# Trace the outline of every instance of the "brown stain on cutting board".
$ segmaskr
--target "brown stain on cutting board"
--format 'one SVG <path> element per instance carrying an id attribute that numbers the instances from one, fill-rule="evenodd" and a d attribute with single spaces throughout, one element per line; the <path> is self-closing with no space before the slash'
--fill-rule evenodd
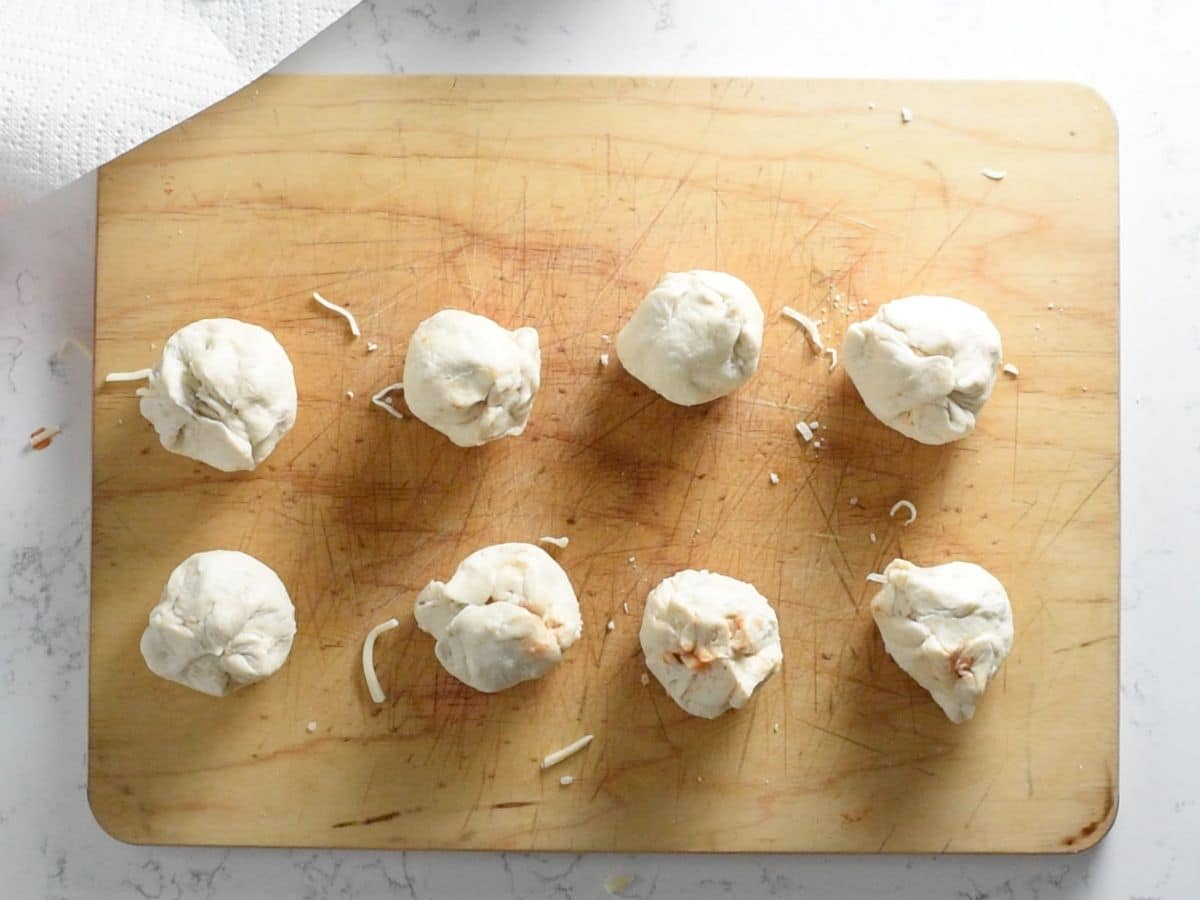
<path id="1" fill-rule="evenodd" d="M 103 168 L 99 180 L 96 372 L 149 366 L 167 334 L 198 316 L 231 315 L 271 327 L 296 363 L 301 408 L 296 426 L 257 473 L 226 475 L 162 451 L 127 385 L 96 391 L 89 790 L 100 823 L 125 841 L 160 843 L 570 850 L 1069 851 L 1094 843 L 1112 816 L 1097 799 L 1116 794 L 1118 549 L 1116 138 L 1112 117 L 1092 93 L 1072 85 L 458 77 L 452 78 L 268 78 Z M 974 436 L 951 447 L 920 447 L 873 421 L 846 380 L 778 311 L 787 304 L 823 320 L 828 344 L 887 299 L 914 290 L 962 295 L 988 310 L 1021 377 L 999 381 Z M 549 677 L 495 696 L 474 693 L 443 673 L 410 615 L 416 591 L 480 545 L 568 534 L 570 547 L 552 551 L 573 578 L 585 616 L 585 635 Z M 193 551 L 241 548 L 276 568 L 295 599 L 300 630 L 289 663 L 269 681 L 218 701 L 154 678 L 137 657 L 138 636 L 171 568 Z M 870 617 L 867 575 L 899 554 L 925 564 L 958 557 L 983 563 L 1007 585 L 1015 607 L 1016 646 L 971 723 L 954 727 L 885 654 Z M 684 567 L 710 567 L 753 582 L 779 610 L 785 665 L 745 709 L 710 722 L 686 717 L 654 682 L 644 687 L 637 635 L 645 593 L 662 577 Z M 408 337 L 419 320 L 449 305 L 540 329 L 544 380 L 525 436 L 463 451 L 411 418 L 399 422 L 369 404 L 371 394 L 400 377 Z M 762 365 L 752 381 L 729 398 L 697 409 L 674 408 L 626 376 L 608 342 L 663 271 L 719 266 L 748 280 L 767 311 Z M 394 614 L 403 622 L 376 647 L 386 704 L 369 703 L 357 660 L 366 630 Z M 596 741 L 560 767 L 542 773 L 538 759 L 588 732 Z M 313 289 L 353 310 L 364 338 L 310 300 Z M 901 497 L 916 504 L 920 518 L 906 528 L 887 511 Z M 797 420 L 819 420 L 820 449 L 795 435 Z M 983 167 L 1006 169 L 1003 183 L 979 175 Z"/>

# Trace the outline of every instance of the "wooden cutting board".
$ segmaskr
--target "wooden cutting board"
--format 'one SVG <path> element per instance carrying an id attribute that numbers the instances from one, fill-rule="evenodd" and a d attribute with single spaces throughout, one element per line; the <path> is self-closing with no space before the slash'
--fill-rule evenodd
<path id="1" fill-rule="evenodd" d="M 100 823 L 121 840 L 155 843 L 569 850 L 884 851 L 1074 851 L 1105 834 L 1117 808 L 1118 542 L 1117 178 L 1115 121 L 1098 96 L 1075 85 L 646 79 L 639 78 L 267 78 L 102 169 L 99 185 L 89 796 Z M 787 303 L 822 319 L 830 343 L 887 299 L 916 292 L 959 294 L 989 311 L 1021 376 L 1002 377 L 973 437 L 950 447 L 921 447 L 872 420 L 841 369 L 814 355 L 779 309 Z M 298 425 L 257 473 L 223 474 L 161 450 L 128 385 L 98 385 L 103 372 L 151 365 L 166 336 L 191 319 L 230 315 L 271 327 L 296 363 L 300 400 Z M 548 678 L 488 697 L 444 674 L 410 615 L 418 588 L 482 545 L 562 534 L 572 541 L 558 556 L 582 598 L 585 636 Z M 276 568 L 296 601 L 299 633 L 288 665 L 269 681 L 219 701 L 152 677 L 138 655 L 138 637 L 171 569 L 191 552 L 240 548 Z M 926 565 L 957 558 L 981 562 L 1007 585 L 1015 608 L 1016 647 L 972 722 L 954 727 L 885 654 L 869 614 L 869 574 L 899 555 Z M 637 634 L 646 591 L 683 567 L 708 567 L 753 582 L 778 608 L 786 663 L 745 709 L 708 722 L 685 716 L 654 682 L 644 687 Z M 544 380 L 525 436 L 462 450 L 412 418 L 398 422 L 368 404 L 370 393 L 400 376 L 407 338 L 421 319 L 451 305 L 540 330 Z M 731 270 L 754 287 L 768 315 L 761 370 L 740 392 L 699 409 L 670 406 L 623 372 L 608 341 L 663 272 L 693 268 Z M 402 622 L 377 648 L 386 704 L 370 703 L 359 670 L 360 645 L 369 627 L 395 614 Z M 543 774 L 537 758 L 589 732 L 597 736 L 586 752 Z M 309 299 L 314 288 L 358 313 L 363 340 Z M 907 528 L 887 512 L 902 497 L 916 503 L 920 517 Z M 819 444 L 800 441 L 793 424 L 817 419 Z"/>

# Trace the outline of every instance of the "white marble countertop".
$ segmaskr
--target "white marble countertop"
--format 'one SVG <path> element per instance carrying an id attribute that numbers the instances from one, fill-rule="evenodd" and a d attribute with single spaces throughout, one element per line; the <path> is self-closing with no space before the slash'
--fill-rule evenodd
<path id="1" fill-rule="evenodd" d="M 1185 0 L 956 3 L 928 0 L 822 3 L 691 0 L 401 0 L 362 5 L 281 66 L 291 72 L 673 73 L 823 77 L 918 77 L 1067 79 L 1088 82 L 1110 100 L 1120 124 L 1122 256 L 1122 680 L 1120 812 L 1112 833 L 1095 851 L 1068 857 L 648 856 L 327 852 L 141 848 L 116 843 L 98 828 L 86 804 L 86 687 L 90 457 L 90 382 L 84 357 L 55 355 L 64 336 L 91 338 L 96 184 L 93 176 L 0 221 L 0 455 L 5 473 L 0 498 L 0 859 L 6 897 L 20 898 L 605 897 L 604 879 L 620 871 L 637 875 L 623 897 L 759 897 L 1166 898 L 1200 897 L 1200 726 L 1192 713 L 1199 651 L 1175 642 L 1200 629 L 1200 609 L 1185 566 L 1200 530 L 1200 497 L 1192 495 L 1200 463 L 1200 119 L 1195 114 L 1200 78 L 1200 5 Z M 65 431 L 44 453 L 25 450 L 32 428 L 58 423 Z"/>

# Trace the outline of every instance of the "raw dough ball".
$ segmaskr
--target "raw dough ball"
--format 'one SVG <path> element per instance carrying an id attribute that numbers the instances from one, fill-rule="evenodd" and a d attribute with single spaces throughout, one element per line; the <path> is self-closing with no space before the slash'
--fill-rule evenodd
<path id="1" fill-rule="evenodd" d="M 154 425 L 163 446 L 168 450 L 203 462 L 222 471 L 252 470 L 267 457 L 296 421 L 297 395 L 292 364 L 280 343 L 265 328 L 237 320 L 221 318 L 196 321 L 175 332 L 165 344 L 161 360 L 150 375 L 148 386 L 139 390 L 141 414 Z"/>
<path id="2" fill-rule="evenodd" d="M 478 446 L 505 436 L 518 436 L 524 431 L 540 382 L 540 354 L 537 330 L 526 326 L 510 332 L 488 318 L 459 310 L 445 309 L 423 321 L 414 332 L 408 350 L 403 377 L 405 400 L 412 414 L 462 447 Z"/>
<path id="3" fill-rule="evenodd" d="M 870 605 L 888 653 L 906 673 L 926 689 L 952 722 L 960 723 L 970 719 L 987 685 L 1011 650 L 1013 638 L 1011 608 L 1005 589 L 995 577 L 978 565 L 957 561 L 925 568 L 897 558 L 882 573 L 887 581 Z"/>
<path id="4" fill-rule="evenodd" d="M 869 410 L 886 424 L 905 435 L 925 444 L 939 445 L 963 438 L 974 432 L 977 415 L 993 390 L 1002 355 L 1000 335 L 984 311 L 956 298 L 933 296 L 910 296 L 882 305 L 871 319 L 849 326 L 843 345 L 841 360 Z"/>
<path id="5" fill-rule="evenodd" d="M 726 395 L 749 380 L 757 368 L 762 344 L 763 314 L 755 295 L 743 281 L 726 273 L 700 270 L 669 274 L 648 294 L 617 338 L 616 351 L 626 371 L 674 404 L 689 406 L 705 403 Z"/>
<path id="6" fill-rule="evenodd" d="M 449 674 L 479 691 L 493 693 L 545 674 L 562 660 L 562 653 L 581 636 L 582 621 L 577 597 L 565 572 L 544 550 L 527 543 L 504 543 L 478 550 L 462 561 L 449 582 L 432 581 L 419 593 L 414 610 L 418 627 L 436 638 L 435 654 Z"/>
<path id="7" fill-rule="evenodd" d="M 282 582 L 273 570 L 252 556 L 236 551 L 215 550 L 194 554 L 174 569 L 163 591 L 160 602 L 153 609 L 139 645 L 148 667 L 157 675 L 214 696 L 222 696 L 245 685 L 267 678 L 281 667 L 289 655 L 296 629 L 294 607 Z"/>
<path id="8" fill-rule="evenodd" d="M 782 652 L 776 615 L 766 599 L 752 585 L 727 576 L 703 570 L 684 570 L 662 581 L 648 595 L 639 637 L 648 667 L 674 700 L 689 714 L 712 719 L 728 710 L 744 707 L 757 687 L 781 668 Z"/>

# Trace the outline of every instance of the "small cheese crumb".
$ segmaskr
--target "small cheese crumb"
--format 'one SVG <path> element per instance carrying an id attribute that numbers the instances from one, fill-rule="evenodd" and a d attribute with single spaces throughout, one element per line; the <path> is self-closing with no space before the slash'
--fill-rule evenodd
<path id="1" fill-rule="evenodd" d="M 769 480 L 772 485 L 778 485 L 780 481 L 778 474 L 772 471 L 768 476 Z"/>
<path id="2" fill-rule="evenodd" d="M 805 422 L 801 421 L 796 423 L 795 428 L 796 430 L 807 443 L 813 439 L 813 433 L 809 424 Z"/>
<path id="3" fill-rule="evenodd" d="M 347 399 L 354 399 L 355 395 L 354 390 L 348 390 L 344 393 Z"/>
<path id="4" fill-rule="evenodd" d="M 859 498 L 857 496 L 853 496 L 849 498 L 849 505 L 853 507 L 853 506 L 857 506 L 859 502 Z"/>
<path id="5" fill-rule="evenodd" d="M 600 339 L 605 343 L 611 343 L 611 339 L 610 335 L 606 334 L 601 334 Z"/>
<path id="6" fill-rule="evenodd" d="M 630 556 L 628 559 L 628 563 L 631 565 L 635 564 L 636 560 L 634 556 Z"/>
<path id="7" fill-rule="evenodd" d="M 591 734 L 587 734 L 570 744 L 545 756 L 540 765 L 541 769 L 547 769 L 559 763 L 582 750 L 592 742 L 594 736 Z"/>
<path id="8" fill-rule="evenodd" d="M 379 346 L 376 342 L 368 341 L 366 348 L 367 352 L 373 352 L 377 351 Z"/>
<path id="9" fill-rule="evenodd" d="M 1015 377 L 1019 376 L 1019 371 L 1018 367 L 1011 363 L 1006 363 L 1001 370 L 1006 374 Z"/>
<path id="10" fill-rule="evenodd" d="M 616 895 L 630 886 L 634 880 L 634 876 L 627 874 L 619 874 L 608 878 L 604 883 L 605 890 L 611 895 Z"/>
<path id="11" fill-rule="evenodd" d="M 560 785 L 565 787 L 571 785 L 574 781 L 574 777 L 570 775 L 562 775 L 559 780 Z"/>
<path id="12" fill-rule="evenodd" d="M 877 541 L 877 535 L 872 531 L 869 535 L 869 539 L 872 544 L 875 544 Z"/>
<path id="13" fill-rule="evenodd" d="M 773 732 L 777 734 L 780 732 L 781 725 L 777 722 L 776 721 L 773 726 Z"/>
<path id="14" fill-rule="evenodd" d="M 1050 310 L 1054 310 L 1057 306 L 1052 302 L 1047 304 L 1047 309 Z"/>
<path id="15" fill-rule="evenodd" d="M 813 442 L 813 447 L 816 449 L 820 449 L 823 445 L 823 441 L 819 439 Z"/>
<path id="16" fill-rule="evenodd" d="M 870 110 L 874 110 L 876 106 L 875 101 L 870 101 L 872 102 L 868 102 L 867 107 Z"/>
<path id="17" fill-rule="evenodd" d="M 609 363 L 610 358 L 608 352 L 603 352 L 599 354 L 599 362 L 602 367 L 607 367 Z"/>
<path id="18" fill-rule="evenodd" d="M 29 441 L 30 448 L 34 450 L 41 450 L 46 449 L 57 435 L 62 433 L 62 429 L 56 426 L 48 428 L 42 426 L 31 433 Z"/>
<path id="19" fill-rule="evenodd" d="M 560 548 L 566 548 L 569 544 L 569 537 L 565 536 L 558 537 L 550 536 L 543 536 L 538 539 L 539 543 L 551 545 Z"/>
<path id="20" fill-rule="evenodd" d="M 901 509 L 907 509 L 910 515 L 907 521 L 903 523 L 906 527 L 917 519 L 917 510 L 914 504 L 907 500 L 902 499 L 896 502 L 891 508 L 889 512 L 889 517 L 895 517 L 896 513 Z"/>
<path id="21" fill-rule="evenodd" d="M 66 349 L 73 347 L 80 353 L 90 359 L 94 358 L 92 352 L 78 340 L 72 337 L 67 337 L 61 342 L 57 355 L 60 357 L 64 356 Z"/>
<path id="22" fill-rule="evenodd" d="M 343 317 L 347 322 L 354 338 L 361 337 L 361 331 L 358 322 L 352 313 L 347 309 L 326 299 L 319 293 L 314 291 L 312 295 L 313 299 L 321 306 Z"/>
<path id="23" fill-rule="evenodd" d="M 808 423 L 810 427 L 814 432 L 820 428 L 819 420 L 813 420 Z"/>
<path id="24" fill-rule="evenodd" d="M 392 618 L 375 626 L 368 632 L 362 648 L 361 659 L 363 674 L 372 700 L 376 703 L 384 703 L 386 698 L 377 676 L 374 663 L 374 649 L 377 638 L 382 634 L 398 627 L 400 623 L 396 618 Z"/>
<path id="25" fill-rule="evenodd" d="M 625 614 L 629 614 L 629 607 L 627 602 L 625 602 L 621 605 L 623 606 L 623 610 Z"/>
<path id="26" fill-rule="evenodd" d="M 614 631 L 616 626 L 614 621 L 610 619 L 607 623 L 606 630 L 610 632 Z"/>
<path id="27" fill-rule="evenodd" d="M 980 169 L 980 174 L 989 179 L 995 181 L 999 181 L 1004 179 L 1006 175 L 1006 171 L 986 168 L 981 170 Z"/>
<path id="28" fill-rule="evenodd" d="M 900 117 L 903 125 L 912 122 L 913 116 L 911 109 L 907 107 L 901 107 L 900 112 Z"/>
<path id="29" fill-rule="evenodd" d="M 887 584 L 887 578 L 882 574 L 871 572 L 866 577 L 866 581 L 881 584 Z"/>
<path id="30" fill-rule="evenodd" d="M 781 311 L 782 316 L 790 319 L 800 326 L 813 350 L 818 353 L 824 352 L 824 348 L 819 331 L 819 323 L 789 306 L 784 306 Z"/>
<path id="31" fill-rule="evenodd" d="M 306 731 L 309 733 L 314 733 L 317 728 L 317 722 L 314 720 L 308 722 L 306 726 Z"/>
<path id="32" fill-rule="evenodd" d="M 649 675 L 644 671 L 640 676 L 640 681 L 643 686 L 649 685 L 650 681 Z"/>

